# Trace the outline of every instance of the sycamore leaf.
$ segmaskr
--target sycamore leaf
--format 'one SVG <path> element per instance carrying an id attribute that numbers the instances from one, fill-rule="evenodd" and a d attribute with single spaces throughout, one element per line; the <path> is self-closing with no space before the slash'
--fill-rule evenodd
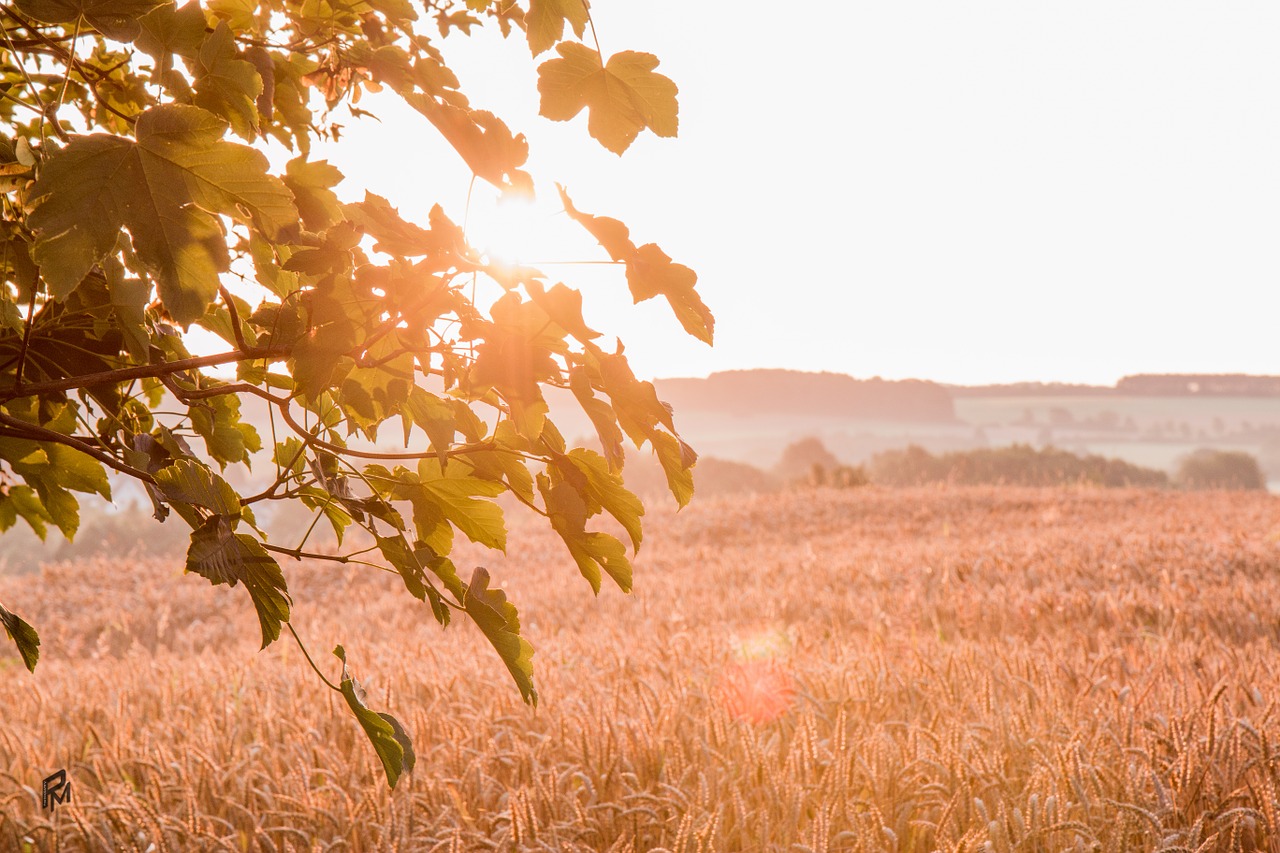
<path id="1" fill-rule="evenodd" d="M 172 53 L 193 60 L 198 54 L 206 36 L 206 22 L 198 0 L 191 0 L 179 8 L 174 1 L 157 7 L 140 20 L 142 31 L 136 41 L 136 46 L 158 60 Z"/>
<path id="2" fill-rule="evenodd" d="M 248 465 L 254 453 L 262 449 L 261 439 L 252 424 L 240 422 L 240 398 L 232 393 L 212 397 L 190 407 L 191 426 L 204 440 L 208 452 L 224 469 L 228 463 L 243 462 Z"/>
<path id="3" fill-rule="evenodd" d="M 54 521 L 53 517 L 32 488 L 28 486 L 9 486 L 5 502 L 7 506 L 12 508 L 17 517 L 23 518 L 42 541 L 47 537 L 47 524 Z"/>
<path id="4" fill-rule="evenodd" d="M 602 66 L 599 53 L 579 43 L 563 42 L 555 46 L 560 57 L 539 65 L 540 114 L 552 120 L 570 121 L 585 108 L 589 110 L 589 134 L 612 152 L 621 155 L 645 127 L 661 137 L 675 137 L 678 126 L 677 86 L 668 78 L 654 72 L 660 61 L 652 54 L 630 51 L 616 53 Z"/>
<path id="5" fill-rule="evenodd" d="M 238 495 L 226 481 L 199 463 L 186 459 L 180 459 L 173 464 L 159 471 L 154 475 L 162 494 L 166 500 L 205 507 L 215 514 L 234 518 L 241 513 L 241 505 Z"/>
<path id="6" fill-rule="evenodd" d="M 377 241 L 374 246 L 375 250 L 397 256 L 406 257 L 426 255 L 438 247 L 431 232 L 405 220 L 387 199 L 367 191 L 364 201 L 347 205 L 345 210 L 347 218 L 358 225 Z"/>
<path id="7" fill-rule="evenodd" d="M 225 118 L 236 134 L 251 141 L 255 138 L 258 125 L 257 99 L 263 90 L 263 80 L 253 64 L 238 57 L 232 33 L 226 22 L 222 21 L 204 42 L 199 53 L 199 67 L 195 83 L 195 104 Z"/>
<path id="8" fill-rule="evenodd" d="M 644 514 L 644 507 L 638 498 L 624 487 L 621 476 L 611 471 L 604 458 L 592 451 L 584 448 L 574 448 L 565 456 L 556 461 L 561 474 L 585 497 L 589 498 L 588 513 L 593 515 L 602 508 L 615 518 L 628 533 L 634 549 L 639 550 L 642 538 L 641 518 Z"/>
<path id="9" fill-rule="evenodd" d="M 290 619 L 289 600 L 284 577 L 277 562 L 250 534 L 234 534 L 227 519 L 220 515 L 214 515 L 192 533 L 185 570 L 203 576 L 215 585 L 226 584 L 234 587 L 239 582 L 243 582 L 252 599 L 259 618 L 264 648 L 279 637 L 282 624 Z"/>
<path id="10" fill-rule="evenodd" d="M 530 443 L 519 434 L 513 422 L 505 418 L 495 426 L 491 449 L 478 449 L 468 453 L 466 459 L 480 478 L 498 481 L 505 481 L 512 492 L 528 503 L 534 500 L 533 477 L 521 453 L 533 451 Z"/>
<path id="11" fill-rule="evenodd" d="M 582 293 L 559 282 L 548 289 L 534 278 L 524 283 L 532 301 L 540 308 L 560 327 L 584 343 L 600 337 L 600 333 L 587 326 L 582 314 Z"/>
<path id="12" fill-rule="evenodd" d="M 293 194 L 302 222 L 308 230 L 319 232 L 344 219 L 342 206 L 332 188 L 343 180 L 343 173 L 324 160 L 309 163 L 302 157 L 291 159 L 286 165 L 286 174 L 282 180 Z"/>
<path id="13" fill-rule="evenodd" d="M 410 389 L 408 398 L 400 412 L 405 428 L 405 439 L 407 447 L 411 426 L 416 424 L 428 435 L 431 447 L 440 463 L 442 470 L 447 466 L 448 454 L 454 439 L 456 428 L 453 408 L 443 400 L 415 385 Z"/>
<path id="14" fill-rule="evenodd" d="M 577 38 L 582 38 L 589 18 L 586 0 L 529 0 L 529 7 L 524 19 L 528 44 L 533 55 L 537 56 L 549 49 L 562 39 L 564 32 L 564 25 L 567 20 Z"/>
<path id="15" fill-rule="evenodd" d="M 692 468 L 696 463 L 697 455 L 693 448 L 677 437 L 655 429 L 650 436 L 650 441 L 664 471 L 670 492 L 676 500 L 680 508 L 686 507 L 695 492 Z"/>
<path id="16" fill-rule="evenodd" d="M 416 757 L 411 740 L 403 726 L 392 715 L 373 711 L 365 705 L 366 693 L 359 683 L 349 675 L 344 647 L 340 645 L 334 648 L 334 653 L 343 663 L 340 691 L 374 747 L 382 763 L 390 788 L 394 788 L 403 772 L 411 772 L 416 764 Z"/>
<path id="17" fill-rule="evenodd" d="M 519 688 L 524 701 L 536 707 L 538 695 L 533 683 L 532 646 L 520 633 L 520 624 L 515 606 L 507 601 L 505 593 L 500 589 L 489 589 L 490 575 L 484 567 L 476 567 L 462 603 L 467 612 L 497 650 Z"/>
<path id="18" fill-rule="evenodd" d="M 65 445 L 51 443 L 47 448 L 52 468 L 50 476 L 53 481 L 64 488 L 85 493 L 95 493 L 109 500 L 111 496 L 110 485 L 103 465 L 91 457 Z"/>
<path id="19" fill-rule="evenodd" d="M 665 297 L 682 326 L 692 335 L 710 345 L 714 334 L 714 317 L 696 291 L 697 275 L 691 268 L 674 262 L 660 247 L 651 243 L 637 247 L 631 239 L 628 228 L 617 219 L 584 213 L 576 208 L 563 186 L 558 187 L 566 213 L 589 232 L 614 260 L 625 262 L 627 282 L 635 304 L 660 295 Z"/>
<path id="20" fill-rule="evenodd" d="M 585 531 L 585 523 L 592 510 L 582 493 L 568 482 L 552 483 L 545 474 L 539 474 L 537 483 L 543 496 L 550 522 L 565 543 L 581 573 L 597 595 L 600 590 L 603 568 L 624 592 L 630 592 L 632 585 L 632 568 L 626 556 L 625 546 L 613 536 L 603 533 Z"/>
<path id="21" fill-rule="evenodd" d="M 383 537 L 374 533 L 375 539 L 381 553 L 401 575 L 407 589 L 415 598 L 428 601 L 435 617 L 442 625 L 449 625 L 450 613 L 439 593 L 427 580 L 425 570 L 429 567 L 435 567 L 439 558 L 429 546 L 410 547 L 403 535 L 398 533 L 388 537 Z M 455 595 L 463 592 L 460 583 L 455 583 L 453 587 Z M 450 562 L 448 567 L 439 567 L 446 575 L 453 570 Z"/>
<path id="22" fill-rule="evenodd" d="M 40 22 L 52 24 L 70 23 L 81 17 L 102 34 L 117 41 L 130 42 L 143 31 L 138 20 L 159 5 L 159 0 L 17 0 L 16 5 L 24 14 Z"/>
<path id="23" fill-rule="evenodd" d="M 0 605 L 0 621 L 3 625 L 7 634 L 15 642 L 24 664 L 29 671 L 33 672 L 38 661 L 40 640 L 36 631 L 26 622 L 15 614 Z"/>
<path id="24" fill-rule="evenodd" d="M 422 459 L 418 465 L 419 487 L 414 502 L 424 501 L 430 504 L 449 522 L 474 542 L 496 550 L 506 550 L 506 530 L 501 506 L 493 502 L 481 499 L 501 495 L 507 489 L 503 483 L 467 475 L 458 464 L 442 469 L 438 459 Z"/>
<path id="25" fill-rule="evenodd" d="M 687 332 L 707 344 L 712 344 L 714 333 L 714 316 L 695 290 L 697 275 L 691 268 L 674 262 L 656 245 L 651 243 L 640 247 L 626 263 L 626 278 L 635 303 L 660 295 L 666 298 L 677 318 Z"/>
<path id="26" fill-rule="evenodd" d="M 617 417 L 611 405 L 606 401 L 595 397 L 587 372 L 578 366 L 570 371 L 570 388 L 583 410 L 587 414 L 596 430 L 611 471 L 620 471 L 625 463 L 625 451 L 623 445 L 623 434 L 617 423 Z"/>
<path id="27" fill-rule="evenodd" d="M 266 174 L 267 158 L 257 150 L 220 140 L 228 128 L 225 121 L 197 107 L 166 104 L 144 112 L 136 124 L 137 140 L 101 134 L 78 137 L 47 161 L 28 198 L 34 209 L 27 220 L 36 235 L 34 257 L 55 298 L 65 298 L 97 263 L 114 251 L 121 227 L 128 227 L 138 256 L 155 274 L 163 303 L 175 320 L 185 325 L 201 317 L 217 291 L 219 273 L 228 269 L 226 240 L 218 214 L 249 222 L 273 240 L 298 223 L 290 191 L 277 179 Z"/>
<path id="28" fill-rule="evenodd" d="M 491 112 L 460 107 L 421 93 L 412 93 L 405 96 L 405 101 L 428 119 L 445 138 L 477 176 L 505 191 L 525 196 L 533 196 L 532 176 L 520 169 L 528 159 L 528 144 L 523 134 L 513 134 L 506 124 Z"/>

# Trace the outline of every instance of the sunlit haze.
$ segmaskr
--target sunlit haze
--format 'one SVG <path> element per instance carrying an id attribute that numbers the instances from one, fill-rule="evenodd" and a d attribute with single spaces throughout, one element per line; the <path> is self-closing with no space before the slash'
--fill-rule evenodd
<path id="1" fill-rule="evenodd" d="M 622 337 L 639 374 L 695 376 L 735 368 L 782 367 L 970 383 L 1049 380 L 1105 383 L 1136 372 L 1279 372 L 1280 351 L 1272 335 L 1279 308 L 1280 120 L 1273 93 L 1280 66 L 1274 42 L 1280 8 L 1258 2 L 1215 5 L 1169 2 L 824 4 L 793 15 L 727 14 L 721 4 L 599 3 L 592 10 L 604 50 L 650 49 L 680 87 L 680 139 L 667 141 L 644 133 L 620 161 L 586 136 L 583 119 L 559 125 L 537 116 L 536 62 L 492 32 L 447 41 L 447 54 L 476 106 L 492 109 L 530 139 L 538 228 L 512 239 L 490 188 L 477 182 L 471 199 L 471 235 L 494 255 L 511 254 L 587 291 L 587 321 Z M 435 199 L 460 223 L 466 215 L 470 174 L 421 118 L 382 107 L 372 98 L 361 104 L 380 114 L 383 123 L 351 121 L 330 157 L 348 172 L 350 193 L 366 185 L 420 218 Z M 605 257 L 559 210 L 554 182 L 563 183 L 581 208 L 625 220 L 641 243 L 652 241 L 699 273 L 699 290 L 718 318 L 714 349 L 685 336 L 660 300 L 632 307 L 617 267 L 560 264 Z"/>

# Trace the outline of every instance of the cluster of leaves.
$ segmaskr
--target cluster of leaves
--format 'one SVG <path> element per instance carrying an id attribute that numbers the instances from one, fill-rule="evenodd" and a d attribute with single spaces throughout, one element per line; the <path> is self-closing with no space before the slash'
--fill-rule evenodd
<path id="1" fill-rule="evenodd" d="M 438 205 L 425 223 L 408 222 L 385 197 L 342 200 L 338 167 L 310 157 L 314 141 L 340 135 L 335 109 L 361 120 L 363 92 L 391 92 L 417 111 L 449 142 L 475 176 L 509 193 L 532 193 L 526 140 L 492 113 L 472 106 L 438 47 L 445 36 L 485 25 L 525 36 L 533 55 L 556 50 L 538 69 L 543 116 L 567 121 L 587 109 L 589 134 L 620 155 L 643 130 L 675 136 L 677 92 L 652 55 L 627 51 L 608 57 L 582 42 L 592 24 L 585 0 L 189 0 L 15 0 L 0 13 L 0 530 L 23 520 L 42 536 L 51 525 L 70 538 L 79 526 L 77 493 L 112 498 L 108 468 L 143 484 L 160 521 L 171 515 L 191 528 L 186 568 L 216 584 L 244 585 L 259 616 L 263 647 L 292 629 L 283 556 L 389 566 L 441 624 L 463 613 L 492 641 L 528 703 L 536 702 L 531 653 L 514 606 L 479 567 L 466 580 L 449 558 L 456 533 L 495 550 L 507 546 L 502 505 L 520 504 L 547 519 L 594 590 L 606 574 L 624 591 L 632 584 L 627 544 L 592 525 L 603 514 L 619 521 L 633 551 L 641 544 L 643 506 L 623 484 L 624 440 L 652 447 L 681 506 L 691 499 L 695 454 L 677 435 L 671 411 L 584 319 L 580 293 L 534 269 L 501 267 L 482 258 Z M 687 331 L 710 344 L 714 320 L 694 289 L 696 276 L 653 244 L 635 245 L 622 222 L 579 212 L 564 194 L 565 208 L 622 268 L 635 301 L 663 296 Z M 270 501 L 299 502 L 342 537 L 353 526 L 366 530 L 369 547 L 348 553 L 315 553 L 302 541 L 280 544 L 259 525 L 254 509 Z M 413 762 L 408 736 L 392 717 L 370 711 L 344 663 L 338 689 L 370 735 L 392 784 Z M 569 445 L 548 415 L 547 386 L 568 388 L 596 427 L 603 453 Z M 257 458 L 275 467 L 268 485 L 256 494 L 238 494 L 222 473 Z M 0 619 L 30 668 L 39 656 L 36 631 L 2 607 Z M 194 323 L 225 341 L 225 352 L 193 356 L 182 333 Z M 241 402 L 250 400 L 270 414 L 270 437 L 241 417 Z M 277 175 L 261 150 L 270 139 L 294 153 Z M 493 304 L 476 304 L 474 282 L 483 275 L 502 287 Z M 376 450 L 389 420 L 404 451 Z M 213 367 L 236 371 L 234 380 L 211 375 Z"/>

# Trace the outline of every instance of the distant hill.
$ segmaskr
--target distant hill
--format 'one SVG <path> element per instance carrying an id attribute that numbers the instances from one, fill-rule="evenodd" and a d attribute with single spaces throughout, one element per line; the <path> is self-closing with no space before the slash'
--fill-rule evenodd
<path id="1" fill-rule="evenodd" d="M 878 378 L 859 380 L 847 375 L 827 372 L 815 373 L 777 369 L 759 369 L 714 373 L 705 379 L 682 378 L 655 380 L 659 397 L 671 404 L 678 414 L 699 412 L 740 416 L 763 415 L 827 416 L 886 421 L 953 423 L 956 419 L 952 397 L 942 385 L 930 381 L 916 380 L 891 381 Z"/>

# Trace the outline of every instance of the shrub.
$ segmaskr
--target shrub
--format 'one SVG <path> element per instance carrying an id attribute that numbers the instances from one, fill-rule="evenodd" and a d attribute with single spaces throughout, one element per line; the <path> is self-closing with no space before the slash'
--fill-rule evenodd
<path id="1" fill-rule="evenodd" d="M 1181 488 L 1197 490 L 1210 489 L 1249 490 L 1266 489 L 1266 481 L 1256 458 L 1246 452 L 1200 449 L 1183 458 L 1174 481 Z"/>
<path id="2" fill-rule="evenodd" d="M 834 469 L 840 466 L 840 462 L 823 444 L 819 438 L 810 436 L 799 440 L 787 446 L 774 470 L 777 475 L 787 481 L 801 480 L 810 478 L 815 467 L 824 470 Z"/>

